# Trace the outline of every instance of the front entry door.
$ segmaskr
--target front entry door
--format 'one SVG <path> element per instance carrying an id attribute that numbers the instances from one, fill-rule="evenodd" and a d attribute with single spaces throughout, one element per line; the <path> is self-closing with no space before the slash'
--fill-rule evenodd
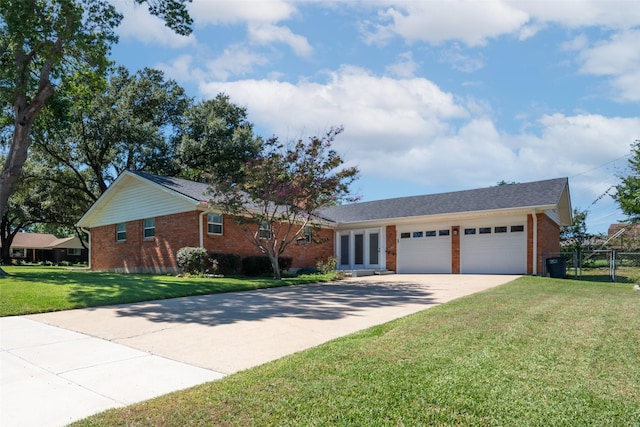
<path id="1" fill-rule="evenodd" d="M 341 268 L 347 268 L 358 269 L 373 268 L 377 269 L 381 268 L 381 238 L 380 229 L 371 229 L 369 230 L 360 230 L 348 232 L 342 232 L 339 239 L 340 243 L 339 247 L 340 253 L 339 257 Z"/>

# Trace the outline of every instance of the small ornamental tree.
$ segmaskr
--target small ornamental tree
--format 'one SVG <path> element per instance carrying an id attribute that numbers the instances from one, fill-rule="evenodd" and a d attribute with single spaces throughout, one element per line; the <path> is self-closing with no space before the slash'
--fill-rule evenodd
<path id="1" fill-rule="evenodd" d="M 356 178 L 358 172 L 355 167 L 341 167 L 345 161 L 330 147 L 334 140 L 344 129 L 340 127 L 331 129 L 322 137 L 311 137 L 308 141 L 298 140 L 292 147 L 286 148 L 274 137 L 265 142 L 261 153 L 254 159 L 245 164 L 240 176 L 217 183 L 211 189 L 212 205 L 226 214 L 232 215 L 250 242 L 269 258 L 275 279 L 281 279 L 278 257 L 282 255 L 288 246 L 300 239 L 305 238 L 307 227 L 317 228 L 321 225 L 317 213 L 319 209 L 351 200 L 349 186 Z M 316 239 L 311 240 L 316 243 L 321 243 Z"/>
<path id="2" fill-rule="evenodd" d="M 640 222 L 640 140 L 636 140 L 632 145 L 632 152 L 628 162 L 629 172 L 628 176 L 620 176 L 621 183 L 615 187 L 617 192 L 613 197 L 618 203 L 622 211 L 628 218 L 629 222 Z"/>

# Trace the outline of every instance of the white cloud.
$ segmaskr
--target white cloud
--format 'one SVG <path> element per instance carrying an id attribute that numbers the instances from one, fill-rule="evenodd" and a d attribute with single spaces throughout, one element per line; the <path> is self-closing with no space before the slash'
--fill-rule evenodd
<path id="1" fill-rule="evenodd" d="M 451 40 L 460 41 L 470 46 L 484 45 L 487 39 L 514 32 L 521 28 L 530 19 L 526 13 L 514 7 L 509 3 L 498 0 L 475 1 L 471 2 L 460 0 L 434 1 L 424 2 L 405 0 L 378 2 L 384 10 L 380 15 L 380 24 L 370 25 L 371 29 L 365 36 L 370 41 L 388 38 L 390 33 L 395 33 L 410 42 L 417 41 L 423 41 L 436 44 Z"/>
<path id="2" fill-rule="evenodd" d="M 400 54 L 399 53 L 397 62 L 386 67 L 387 72 L 397 77 L 406 78 L 413 77 L 415 73 L 418 68 L 418 64 L 413 60 L 412 52 L 408 51 Z"/>
<path id="3" fill-rule="evenodd" d="M 387 181 L 412 182 L 427 188 L 461 189 L 493 185 L 501 180 L 522 182 L 563 176 L 572 177 L 572 187 L 580 197 L 574 200 L 574 205 L 585 207 L 616 181 L 614 170 L 593 167 L 628 154 L 630 144 L 640 132 L 640 118 L 619 118 L 585 114 L 570 116 L 555 114 L 541 116 L 525 134 L 508 134 L 498 129 L 481 103 L 459 99 L 424 78 L 395 79 L 375 76 L 361 68 L 346 67 L 328 74 L 328 80 L 322 83 L 303 81 L 296 83 L 260 80 L 208 83 L 201 88 L 209 97 L 221 92 L 228 93 L 235 102 L 248 108 L 249 116 L 265 136 L 275 134 L 285 139 L 322 133 L 332 126 L 344 125 L 345 131 L 336 142 L 336 148 L 360 168 L 363 176 Z"/>
<path id="4" fill-rule="evenodd" d="M 566 27 L 575 28 L 590 26 L 599 26 L 614 29 L 627 29 L 637 25 L 640 21 L 640 10 L 636 0 L 588 0 L 554 1 L 524 0 L 513 3 L 520 9 L 539 22 L 545 22 L 556 23 Z"/>
<path id="5" fill-rule="evenodd" d="M 615 34 L 607 41 L 601 42 L 592 47 L 584 49 L 580 54 L 579 58 L 582 63 L 580 71 L 585 74 L 600 75 L 612 77 L 610 83 L 615 92 L 614 96 L 620 101 L 635 102 L 640 101 L 640 56 L 640 30 L 632 30 Z"/>
<path id="6" fill-rule="evenodd" d="M 201 0 L 194 0 L 188 7 L 196 25 L 240 23 L 248 22 L 251 23 L 276 23 L 290 18 L 297 11 L 292 1 L 280 0 L 239 0 L 223 1 Z"/>
<path id="7" fill-rule="evenodd" d="M 225 81 L 232 77 L 245 75 L 254 71 L 255 67 L 266 64 L 268 61 L 266 57 L 260 54 L 253 52 L 241 45 L 227 47 L 218 57 L 204 62 L 204 67 L 193 64 L 195 63 L 193 55 L 182 55 L 176 58 L 172 63 L 168 64 L 159 63 L 155 66 L 165 72 L 167 76 L 181 82 L 194 82 L 199 83 L 209 80 L 216 80 Z"/>
<path id="8" fill-rule="evenodd" d="M 308 57 L 312 54 L 313 49 L 305 37 L 293 33 L 289 28 L 268 24 L 250 24 L 248 30 L 250 40 L 254 43 L 266 45 L 276 42 L 283 43 L 291 47 L 291 48 L 299 57 Z"/>
<path id="9" fill-rule="evenodd" d="M 112 2 L 120 13 L 124 16 L 121 24 L 117 29 L 118 35 L 123 38 L 133 38 L 147 44 L 153 44 L 175 48 L 179 48 L 196 44 L 196 39 L 194 35 L 186 36 L 180 36 L 166 26 L 163 20 L 149 13 L 146 4 L 140 5 L 136 5 L 133 1 L 117 0 L 112 0 Z"/>
<path id="10" fill-rule="evenodd" d="M 467 73 L 471 73 L 483 68 L 484 66 L 484 61 L 479 53 L 473 56 L 471 54 L 463 53 L 463 50 L 458 43 L 454 43 L 453 45 L 449 46 L 441 52 L 440 60 L 451 65 L 456 70 Z"/>

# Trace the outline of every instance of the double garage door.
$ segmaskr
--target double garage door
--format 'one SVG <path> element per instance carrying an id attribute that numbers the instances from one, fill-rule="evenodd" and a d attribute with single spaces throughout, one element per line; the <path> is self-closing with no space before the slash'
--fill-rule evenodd
<path id="1" fill-rule="evenodd" d="M 525 274 L 527 257 L 526 220 L 511 220 L 498 223 L 481 223 L 455 224 L 459 228 L 460 248 L 460 272 L 464 274 Z M 436 225 L 430 224 L 397 227 L 397 268 L 399 273 L 452 273 L 452 226 L 445 224 Z"/>

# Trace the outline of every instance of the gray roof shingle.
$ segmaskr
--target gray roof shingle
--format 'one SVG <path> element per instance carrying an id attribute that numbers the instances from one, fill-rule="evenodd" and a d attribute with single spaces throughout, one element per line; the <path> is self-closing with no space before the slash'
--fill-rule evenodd
<path id="1" fill-rule="evenodd" d="M 404 197 L 334 206 L 320 211 L 320 216 L 332 222 L 343 223 L 446 214 L 547 206 L 554 206 L 558 204 L 568 183 L 568 178 L 557 178 L 547 180 L 516 184 L 510 184 L 478 189 L 426 195 Z M 138 171 L 129 171 L 141 177 L 199 202 L 210 200 L 211 196 L 207 194 L 210 185 L 183 179 L 160 176 Z"/>
<path id="2" fill-rule="evenodd" d="M 555 205 L 559 203 L 564 190 L 568 184 L 567 177 L 519 184 L 511 184 L 479 189 L 427 195 L 405 197 L 335 206 L 322 210 L 321 215 L 334 221 L 342 223 L 420 216 L 519 208 Z"/>
<path id="3" fill-rule="evenodd" d="M 130 172 L 152 182 L 199 202 L 208 201 L 212 198 L 208 194 L 209 184 L 177 178 L 160 176 L 144 172 L 130 170 Z"/>

